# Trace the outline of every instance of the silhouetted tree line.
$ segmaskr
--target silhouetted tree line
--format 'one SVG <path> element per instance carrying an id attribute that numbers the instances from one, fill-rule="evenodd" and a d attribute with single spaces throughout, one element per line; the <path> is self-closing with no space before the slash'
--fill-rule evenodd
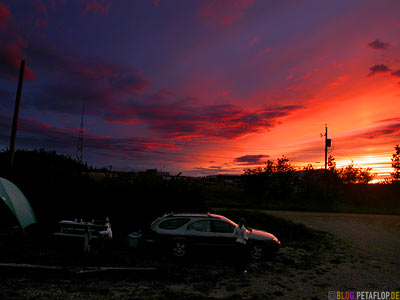
<path id="1" fill-rule="evenodd" d="M 39 222 L 46 225 L 52 231 L 59 220 L 81 218 L 85 220 L 100 219 L 104 220 L 106 216 L 110 217 L 116 232 L 127 233 L 151 223 L 155 218 L 167 212 L 207 212 L 213 207 L 239 207 L 273 209 L 283 209 L 364 212 L 400 213 L 400 204 L 398 200 L 400 185 L 392 184 L 368 185 L 372 177 L 369 169 L 356 168 L 353 164 L 342 169 L 337 169 L 333 157 L 329 157 L 329 170 L 314 169 L 311 165 L 297 171 L 287 157 L 267 161 L 264 167 L 247 170 L 241 177 L 241 184 L 235 185 L 194 180 L 186 180 L 175 177 L 168 181 L 149 173 L 111 173 L 106 169 L 102 170 L 103 177 L 97 178 L 91 174 L 100 171 L 66 156 L 42 149 L 32 151 L 18 150 L 15 155 L 15 164 L 12 168 L 8 163 L 9 151 L 0 151 L 0 176 L 9 179 L 19 187 L 30 201 Z M 399 152 L 393 158 L 393 163 L 398 165 Z M 400 178 L 392 174 L 394 182 Z M 394 174 L 399 174 L 399 168 L 395 169 Z"/>
<path id="2" fill-rule="evenodd" d="M 353 163 L 343 168 L 337 170 L 335 160 L 330 154 L 328 161 L 329 169 L 316 169 L 310 164 L 301 170 L 297 170 L 287 157 L 283 156 L 275 161 L 269 160 L 265 163 L 265 167 L 260 167 L 246 170 L 243 179 L 246 188 L 248 192 L 260 195 L 267 199 L 273 199 L 316 198 L 320 199 L 335 198 L 340 194 L 344 184 L 368 184 L 374 177 L 370 167 L 366 169 L 355 167 Z"/>
<path id="3" fill-rule="evenodd" d="M 243 186 L 246 194 L 250 195 L 254 202 L 262 207 L 276 209 L 289 209 L 322 210 L 338 211 L 396 213 L 400 213 L 400 203 L 397 199 L 400 192 L 398 187 L 388 183 L 400 183 L 400 148 L 397 144 L 393 155 L 392 164 L 395 171 L 391 174 L 391 178 L 385 180 L 382 184 L 368 185 L 375 177 L 371 172 L 372 168 L 364 168 L 356 167 L 353 162 L 342 168 L 337 168 L 335 160 L 331 154 L 328 158 L 328 169 L 315 169 L 311 164 L 298 171 L 285 155 L 275 161 L 269 159 L 264 166 L 246 170 L 243 176 Z"/>
<path id="4" fill-rule="evenodd" d="M 67 156 L 57 154 L 53 151 L 48 152 L 42 149 L 32 151 L 18 150 L 15 154 L 15 164 L 12 168 L 8 163 L 9 151 L 0 152 L 0 176 L 8 179 L 15 183 L 22 191 L 30 202 L 39 222 L 54 225 L 62 219 L 79 219 L 90 220 L 95 219 L 104 220 L 106 216 L 110 217 L 116 232 L 129 232 L 151 222 L 157 217 L 167 212 L 174 211 L 199 211 L 206 212 L 203 202 L 202 190 L 196 185 L 177 180 L 166 182 L 159 177 L 146 174 L 129 173 L 116 177 L 109 173 L 101 180 L 94 179 L 91 173 L 98 171 Z"/>

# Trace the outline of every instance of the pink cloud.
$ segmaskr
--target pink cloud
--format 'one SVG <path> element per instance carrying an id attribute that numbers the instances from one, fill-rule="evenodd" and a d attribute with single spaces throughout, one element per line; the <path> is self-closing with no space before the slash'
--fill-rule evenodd
<path id="1" fill-rule="evenodd" d="M 75 69 L 85 77 L 88 79 L 99 79 L 110 76 L 114 76 L 116 74 L 117 70 L 110 65 L 104 64 L 79 64 L 75 66 Z"/>
<path id="2" fill-rule="evenodd" d="M 43 28 L 48 26 L 48 22 L 46 18 L 40 18 L 36 20 L 35 25 L 36 27 Z"/>
<path id="3" fill-rule="evenodd" d="M 111 0 L 80 0 L 84 3 L 85 7 L 84 12 L 86 13 L 90 12 L 96 14 L 100 14 L 106 16 L 109 14 L 109 11 L 111 7 Z"/>
<path id="4" fill-rule="evenodd" d="M 43 3 L 41 0 L 36 0 L 32 2 L 32 4 L 35 8 L 38 11 L 45 14 L 47 13 L 47 8 Z"/>
<path id="5" fill-rule="evenodd" d="M 226 26 L 231 25 L 236 22 L 243 18 L 245 11 L 255 3 L 255 0 L 221 0 L 217 1 L 211 0 L 203 0 L 201 10 L 200 8 L 199 16 L 208 23 L 213 25 Z"/>
<path id="6" fill-rule="evenodd" d="M 69 0 L 47 0 L 51 8 L 54 9 L 58 6 L 66 5 L 68 1 Z"/>
<path id="7" fill-rule="evenodd" d="M 335 80 L 328 85 L 329 88 L 334 88 L 338 86 L 343 85 L 349 78 L 349 76 L 347 75 L 343 75 L 341 76 L 340 76 Z"/>
<path id="8" fill-rule="evenodd" d="M 21 61 L 26 57 L 21 51 L 28 46 L 28 42 L 20 37 L 18 37 L 14 40 L 10 41 L 0 41 L 2 44 L 0 48 L 0 77 L 4 79 L 12 81 L 17 79 L 20 65 Z M 34 80 L 36 77 L 32 70 L 27 66 L 25 68 L 25 80 Z"/>
<path id="9" fill-rule="evenodd" d="M 8 7 L 0 3 L 0 31 L 5 31 L 6 28 L 5 23 L 9 17 L 10 16 L 10 12 Z"/>
<path id="10" fill-rule="evenodd" d="M 153 3 L 154 7 L 158 8 L 157 7 L 159 6 L 160 0 L 153 0 Z"/>
<path id="11" fill-rule="evenodd" d="M 267 48 L 263 50 L 259 53 L 262 55 L 265 55 L 270 53 L 271 51 L 271 49 L 269 48 Z"/>
<path id="12" fill-rule="evenodd" d="M 300 85 L 296 85 L 294 86 L 290 86 L 285 89 L 288 91 L 292 91 L 296 92 L 300 91 L 304 89 L 304 86 Z"/>
<path id="13" fill-rule="evenodd" d="M 10 16 L 10 12 L 8 7 L 3 4 L 0 3 L 0 22 L 5 22 L 8 18 Z"/>
<path id="14" fill-rule="evenodd" d="M 221 92 L 217 95 L 220 97 L 225 97 L 231 92 L 227 90 Z"/>
<path id="15" fill-rule="evenodd" d="M 150 129 L 166 137 L 193 139 L 205 141 L 212 139 L 236 139 L 252 133 L 259 133 L 264 132 L 275 126 L 282 118 L 301 108 L 300 106 L 282 106 L 266 107 L 254 110 L 248 110 L 236 105 L 225 104 L 202 106 L 197 103 L 187 103 L 181 100 L 160 98 L 157 102 L 150 103 L 147 101 L 132 103 L 125 105 L 111 105 L 105 116 L 105 120 L 109 122 L 125 123 L 130 122 L 140 122 L 147 125 Z"/>
<path id="16" fill-rule="evenodd" d="M 260 37 L 257 36 L 253 37 L 253 38 L 250 43 L 250 46 L 253 46 L 259 42 L 259 38 Z"/>

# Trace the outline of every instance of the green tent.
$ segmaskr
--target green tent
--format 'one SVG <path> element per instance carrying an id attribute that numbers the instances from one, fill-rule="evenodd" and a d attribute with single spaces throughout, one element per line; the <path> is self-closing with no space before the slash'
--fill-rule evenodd
<path id="1" fill-rule="evenodd" d="M 21 191 L 18 188 L 18 187 L 11 182 L 3 178 L 0 178 L 0 197 L 7 205 L 16 217 L 19 223 L 23 229 L 32 224 L 36 223 L 36 219 L 33 211 L 28 201 Z"/>

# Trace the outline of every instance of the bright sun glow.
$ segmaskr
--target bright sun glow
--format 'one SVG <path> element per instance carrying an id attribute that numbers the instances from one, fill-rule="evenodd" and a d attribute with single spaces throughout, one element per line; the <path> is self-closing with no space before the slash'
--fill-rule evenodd
<path id="1" fill-rule="evenodd" d="M 372 168 L 371 173 L 376 174 L 376 177 L 370 183 L 375 183 L 379 182 L 384 181 L 385 178 L 389 178 L 392 171 L 393 173 L 393 169 L 391 165 L 391 154 L 387 153 L 388 154 L 375 155 L 359 157 L 359 158 L 353 160 L 349 159 L 344 160 L 340 160 L 336 162 L 338 168 L 342 168 L 348 166 L 353 162 L 355 167 L 368 168 Z"/>

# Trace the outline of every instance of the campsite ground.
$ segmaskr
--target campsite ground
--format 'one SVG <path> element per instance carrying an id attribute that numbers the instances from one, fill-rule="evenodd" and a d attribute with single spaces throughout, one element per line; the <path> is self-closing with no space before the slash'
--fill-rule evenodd
<path id="1" fill-rule="evenodd" d="M 74 262 L 81 266 L 87 264 L 91 261 L 95 264 L 101 262 L 106 265 L 112 265 L 110 258 L 104 257 L 97 261 L 92 258 L 76 254 L 65 257 L 63 270 L 42 270 L 1 268 L 0 299 L 284 299 L 328 299 L 328 291 L 400 291 L 399 275 L 400 265 L 395 256 L 387 255 L 387 246 L 381 254 L 369 250 L 356 239 L 351 239 L 349 235 L 366 234 L 358 231 L 363 229 L 365 224 L 371 227 L 367 230 L 385 235 L 385 242 L 393 246 L 399 241 L 399 233 L 390 224 L 397 227 L 398 217 L 389 222 L 385 216 L 375 216 L 386 221 L 365 222 L 365 218 L 351 215 L 351 220 L 359 225 L 358 230 L 346 230 L 348 236 L 325 234 L 319 236 L 318 240 L 310 241 L 309 245 L 298 243 L 285 244 L 275 259 L 259 263 L 250 263 L 247 274 L 238 273 L 232 266 L 232 258 L 222 255 L 216 256 L 210 254 L 190 259 L 183 262 L 177 262 L 164 255 L 158 255 L 134 252 L 128 249 L 112 250 L 107 255 L 119 255 L 125 259 L 125 266 L 151 267 L 156 269 L 142 270 L 110 270 L 95 272 L 78 273 L 85 268 L 74 268 Z M 333 232 L 350 223 L 349 219 L 339 215 L 329 223 L 329 229 Z M 48 253 L 38 253 L 39 257 L 49 256 Z M 316 227 L 319 222 L 315 221 L 310 226 Z M 309 222 L 311 217 L 303 218 Z"/>

